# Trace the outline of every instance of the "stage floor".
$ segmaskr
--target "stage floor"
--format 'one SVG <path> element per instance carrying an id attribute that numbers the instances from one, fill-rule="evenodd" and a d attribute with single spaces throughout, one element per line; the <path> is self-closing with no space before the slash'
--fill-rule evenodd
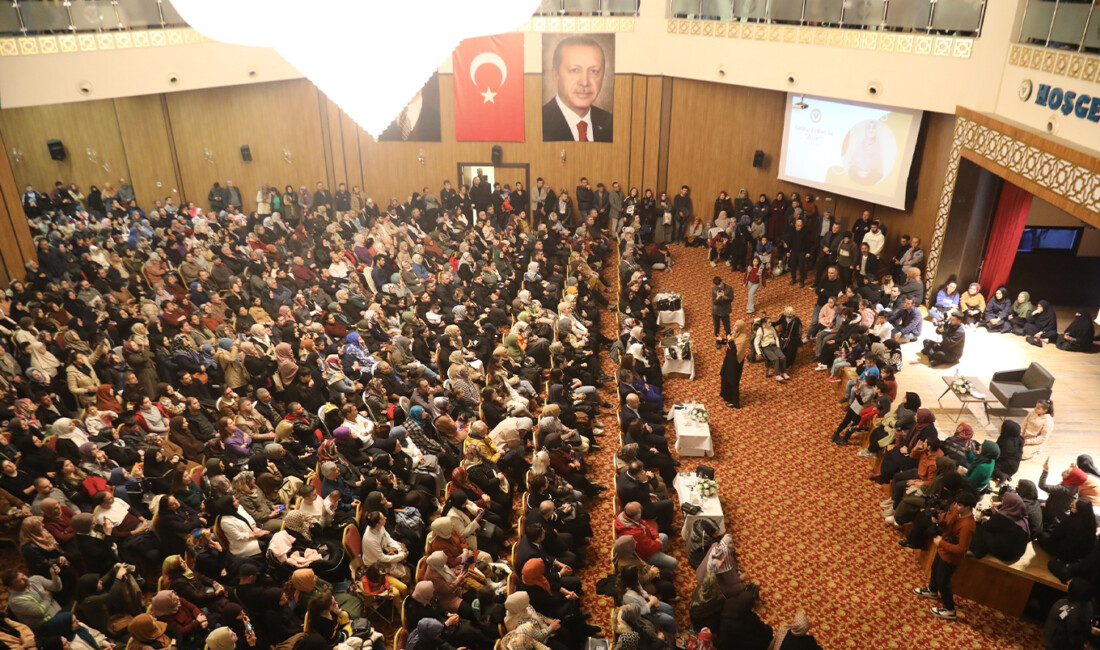
<path id="1" fill-rule="evenodd" d="M 1100 436 L 1096 433 L 1100 418 L 1100 353 L 1075 353 L 1062 351 L 1047 343 L 1042 349 L 1029 345 L 1023 338 L 1009 334 L 991 334 L 983 329 L 967 329 L 963 360 L 956 366 L 929 367 L 920 352 L 921 342 L 903 345 L 905 366 L 899 382 L 899 391 L 915 391 L 922 395 L 922 405 L 936 413 L 938 430 L 945 439 L 956 428 L 953 420 L 959 411 L 960 404 L 951 393 L 942 398 L 942 408 L 934 398 L 947 388 L 940 377 L 956 373 L 979 377 L 987 386 L 995 371 L 1025 368 L 1034 361 L 1046 368 L 1055 378 L 1053 393 L 1055 429 L 1040 454 L 1022 464 L 1015 478 L 1038 481 L 1044 459 L 1049 455 L 1052 480 L 1071 462 L 1080 454 L 1100 455 Z M 1005 411 L 999 404 L 990 404 L 992 422 L 987 424 L 981 404 L 970 404 L 960 420 L 973 426 L 977 440 L 996 439 Z M 1060 332 L 1071 322 L 1075 310 L 1071 308 L 1056 308 Z M 1015 410 L 1008 417 L 1022 423 L 1025 413 Z M 931 321 L 925 321 L 924 334 L 931 332 Z"/>

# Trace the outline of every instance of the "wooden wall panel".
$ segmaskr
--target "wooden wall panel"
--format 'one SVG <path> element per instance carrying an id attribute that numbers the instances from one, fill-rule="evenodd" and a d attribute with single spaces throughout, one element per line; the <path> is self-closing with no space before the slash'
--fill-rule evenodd
<path id="1" fill-rule="evenodd" d="M 347 182 L 348 175 L 346 165 L 346 158 L 341 131 L 342 112 L 334 102 L 321 93 L 325 105 L 324 110 L 327 117 L 327 138 L 326 145 L 331 148 L 332 164 L 330 182 L 330 188 L 334 193 L 339 182 Z"/>
<path id="2" fill-rule="evenodd" d="M 348 185 L 349 191 L 357 185 L 362 189 L 364 188 L 364 181 L 360 155 L 359 140 L 359 134 L 360 130 L 356 123 L 346 114 L 340 111 L 340 144 L 342 148 L 347 171 L 346 178 Z"/>
<path id="3" fill-rule="evenodd" d="M 554 189 L 568 188 L 571 194 L 581 176 L 587 176 L 594 185 L 596 181 L 625 183 L 629 173 L 630 135 L 631 75 L 617 75 L 615 81 L 615 119 L 613 143 L 542 142 L 541 113 L 541 76 L 528 74 L 525 78 L 525 143 L 501 143 L 504 163 L 529 163 L 531 182 L 541 175 Z M 359 138 L 366 194 L 384 205 L 391 196 L 405 201 L 411 189 L 427 185 L 437 191 L 442 179 L 456 180 L 458 162 L 490 162 L 492 142 L 456 142 L 454 136 L 453 76 L 440 74 L 441 113 L 443 142 L 437 143 L 405 142 L 376 142 L 361 130 Z M 421 165 L 416 158 L 422 149 L 425 155 L 425 162 Z M 560 157 L 563 150 L 566 158 L 564 165 Z"/>
<path id="4" fill-rule="evenodd" d="M 6 287 L 11 279 L 21 279 L 25 276 L 24 261 L 35 257 L 34 245 L 21 205 L 21 186 L 17 185 L 12 169 L 6 158 L 0 157 L 0 282 Z M 5 141 L 0 136 L 0 148 L 5 148 Z"/>
<path id="5" fill-rule="evenodd" d="M 817 195 L 819 210 L 831 206 L 847 228 L 866 209 L 886 224 L 891 235 L 886 249 L 891 252 L 896 246 L 895 236 L 905 232 L 921 237 L 926 247 L 930 243 L 953 130 L 954 116 L 925 112 L 924 119 L 927 123 L 917 150 L 923 150 L 918 169 L 918 188 L 915 200 L 908 210 L 896 210 L 778 180 L 777 176 L 783 129 L 785 93 L 775 91 L 676 78 L 674 84 L 668 186 L 673 189 L 685 184 L 691 186 L 696 208 L 705 207 L 709 216 L 710 206 L 720 190 L 725 190 L 734 196 L 741 187 L 747 189 L 753 201 L 761 192 L 772 198 L 778 191 Z M 753 154 L 758 149 L 765 151 L 765 165 L 760 168 L 752 167 Z"/>
<path id="6" fill-rule="evenodd" d="M 640 189 L 643 193 L 646 188 L 654 189 L 655 196 L 659 195 L 659 191 L 656 187 L 661 120 L 661 101 L 665 79 L 661 77 L 647 77 L 646 82 L 646 115 L 644 129 L 644 149 L 642 187 Z"/>
<path id="7" fill-rule="evenodd" d="M 623 191 L 628 192 L 631 186 L 637 186 L 640 193 L 643 189 L 644 160 L 645 156 L 645 142 L 644 138 L 646 119 L 647 78 L 639 75 L 634 75 L 632 81 L 631 130 L 630 166 L 628 182 L 624 184 Z"/>
<path id="8" fill-rule="evenodd" d="M 182 200 L 179 190 L 179 183 L 169 145 L 168 127 L 160 94 L 113 99 L 128 167 L 131 171 L 130 180 L 143 208 L 149 209 L 153 200 L 172 196 L 178 206 Z"/>
<path id="9" fill-rule="evenodd" d="M 188 199 L 205 208 L 208 191 L 215 179 L 223 184 L 231 178 L 241 190 L 245 212 L 254 210 L 256 191 L 264 182 L 282 189 L 287 183 L 306 184 L 311 190 L 317 181 L 328 182 L 325 167 L 325 144 L 322 137 L 318 90 L 307 80 L 292 80 L 272 83 L 174 93 L 167 95 L 171 129 L 175 139 L 180 179 Z M 250 145 L 253 162 L 243 162 L 239 148 L 244 144 Z M 204 154 L 205 147 L 212 151 L 212 162 L 207 161 Z M 284 149 L 290 152 L 291 163 L 284 161 Z"/>
<path id="10" fill-rule="evenodd" d="M 117 189 L 119 178 L 130 178 L 113 100 L 95 101 L 12 109 L 0 111 L 0 129 L 7 145 L 5 149 L 21 193 L 25 184 L 31 184 L 39 191 L 47 193 L 52 192 L 55 181 L 74 182 L 87 194 L 90 184 L 102 188 L 105 182 L 111 182 Z M 45 142 L 50 139 L 61 139 L 67 152 L 66 160 L 56 161 L 51 159 Z M 19 148 L 23 154 L 21 162 L 16 162 L 11 155 L 12 148 Z M 88 148 L 96 152 L 96 162 L 89 161 Z"/>

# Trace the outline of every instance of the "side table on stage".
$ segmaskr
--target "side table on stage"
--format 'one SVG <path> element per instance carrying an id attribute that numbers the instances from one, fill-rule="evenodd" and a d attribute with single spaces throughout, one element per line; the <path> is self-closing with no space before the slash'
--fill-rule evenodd
<path id="1" fill-rule="evenodd" d="M 690 515 L 683 513 L 684 521 L 681 532 L 684 540 L 688 540 L 694 523 L 701 518 L 711 519 L 718 527 L 720 533 L 725 533 L 723 510 L 718 496 L 703 497 L 694 491 L 698 477 L 692 473 L 678 473 L 673 482 L 673 487 L 676 491 L 681 504 L 690 502 L 697 505 L 702 509 L 698 514 Z"/>
<path id="2" fill-rule="evenodd" d="M 978 377 L 945 375 L 941 377 L 947 387 L 937 400 L 942 409 L 942 398 L 951 391 L 960 402 L 960 408 L 954 419 L 956 423 L 970 404 L 982 404 L 988 425 L 990 421 L 989 405 L 997 403 L 997 399 L 993 397 L 990 391 Z"/>

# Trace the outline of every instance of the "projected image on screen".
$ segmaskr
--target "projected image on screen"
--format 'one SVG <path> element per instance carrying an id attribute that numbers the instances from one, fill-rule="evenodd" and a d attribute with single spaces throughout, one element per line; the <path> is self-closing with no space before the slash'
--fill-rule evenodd
<path id="1" fill-rule="evenodd" d="M 780 158 L 779 178 L 827 191 L 897 208 L 904 209 L 905 191 L 922 112 L 790 95 L 787 106 L 783 146 Z"/>

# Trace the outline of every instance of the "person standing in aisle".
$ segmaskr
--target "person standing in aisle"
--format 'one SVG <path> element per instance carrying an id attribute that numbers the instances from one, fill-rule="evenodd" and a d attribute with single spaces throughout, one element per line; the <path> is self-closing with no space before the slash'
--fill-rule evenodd
<path id="1" fill-rule="evenodd" d="M 728 346 L 720 372 L 721 381 L 720 388 L 720 395 L 728 408 L 740 408 L 740 395 L 739 391 L 744 362 L 749 350 L 750 343 L 747 325 L 742 319 L 734 322 L 732 335 L 727 336 L 726 341 Z"/>
<path id="2" fill-rule="evenodd" d="M 948 512 L 940 525 L 941 535 L 934 538 L 933 542 L 937 549 L 937 553 L 933 563 L 928 587 L 914 589 L 913 594 L 930 599 L 942 598 L 942 606 L 929 609 L 933 615 L 948 620 L 953 620 L 957 618 L 952 588 L 952 577 L 968 551 L 976 529 L 976 522 L 973 516 L 973 509 L 977 502 L 977 495 L 970 491 L 963 491 L 957 497 L 954 504 Z"/>
<path id="3" fill-rule="evenodd" d="M 716 349 L 721 349 L 722 341 L 719 337 L 720 326 L 722 326 L 727 337 L 731 334 L 730 324 L 731 304 L 734 297 L 734 291 L 732 287 L 724 282 L 719 276 L 714 276 L 713 281 L 714 287 L 712 291 L 712 312 L 714 332 L 716 343 Z"/>

